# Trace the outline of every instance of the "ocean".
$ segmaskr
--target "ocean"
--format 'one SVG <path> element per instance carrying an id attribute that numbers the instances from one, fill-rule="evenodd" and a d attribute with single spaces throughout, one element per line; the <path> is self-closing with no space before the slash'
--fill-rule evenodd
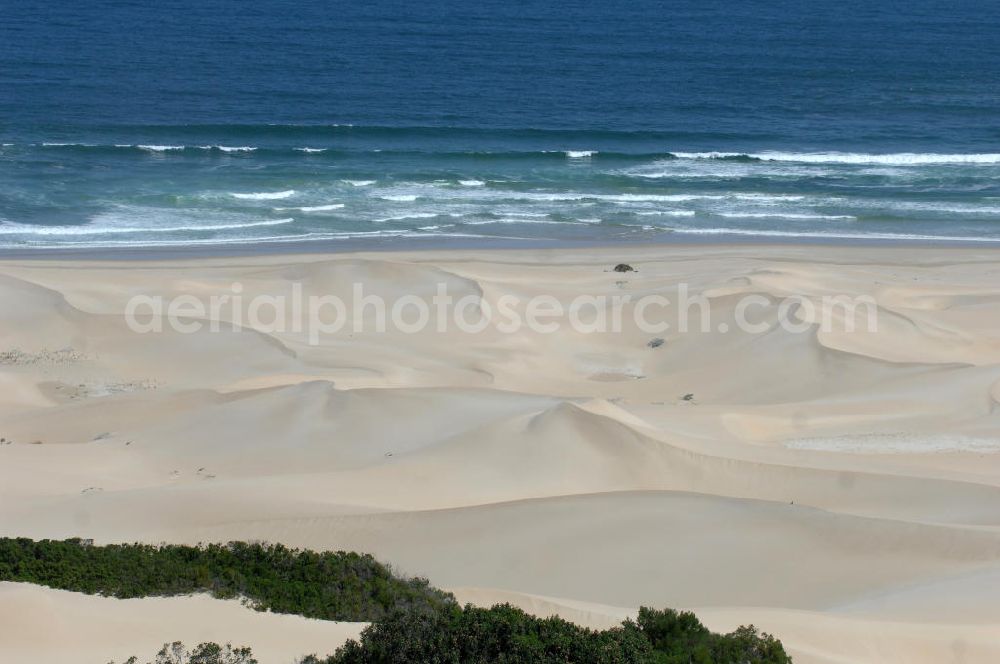
<path id="1" fill-rule="evenodd" d="M 799 1 L 587 2 L 256 2 L 173 0 L 153 3 L 115 1 L 4 3 L 0 25 L 0 249 L 155 246 L 353 241 L 385 246 L 479 242 L 655 242 L 681 238 L 738 238 L 1000 242 L 1000 2 L 803 2 Z"/>

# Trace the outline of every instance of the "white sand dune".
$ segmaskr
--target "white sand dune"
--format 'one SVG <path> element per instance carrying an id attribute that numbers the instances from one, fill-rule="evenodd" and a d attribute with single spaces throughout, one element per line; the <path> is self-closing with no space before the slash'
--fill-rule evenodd
<path id="1" fill-rule="evenodd" d="M 1000 567 L 1000 266 L 991 250 L 791 246 L 787 245 L 387 253 L 113 261 L 6 260 L 0 266 L 0 489 L 0 533 L 6 535 L 184 542 L 254 538 L 318 548 L 363 550 L 477 603 L 501 600 L 597 626 L 614 624 L 643 605 L 695 608 L 713 629 L 753 622 L 783 638 L 798 662 L 994 662 L 1000 652 L 1000 615 L 993 604 Z M 362 313 L 363 330 L 346 329 L 311 342 L 300 311 L 284 310 L 281 330 L 226 309 L 207 315 L 221 330 L 135 334 L 122 317 L 132 295 L 232 295 L 235 282 L 245 302 L 256 295 L 336 295 L 349 301 L 355 281 L 369 294 L 431 298 L 442 283 L 456 299 L 471 295 L 496 308 L 505 296 L 548 295 L 567 305 L 578 295 L 630 295 L 621 331 L 590 332 L 562 327 L 553 332 L 375 331 L 372 311 Z M 187 620 L 216 610 L 208 599 L 137 600 L 128 611 L 112 600 L 0 585 L 14 607 L 46 605 L 53 612 L 90 610 L 95 627 L 63 632 L 59 642 L 99 662 L 175 639 L 202 639 Z M 310 622 L 252 614 L 226 604 L 233 616 L 211 638 L 247 642 L 268 657 L 302 655 Z M 797 334 L 776 324 L 781 298 L 796 296 L 815 302 L 836 294 L 871 297 L 878 311 L 877 332 L 846 332 L 840 312 L 829 330 L 799 305 Z M 631 319 L 639 296 L 657 294 L 672 298 L 654 317 L 677 321 L 676 287 L 705 295 L 713 324 L 708 331 L 643 332 Z M 761 333 L 737 330 L 736 311 L 747 294 L 764 298 L 754 311 Z M 29 642 L 0 630 L 0 661 L 15 656 Z M 639 270 L 622 275 L 609 269 L 624 259 Z M 116 630 L 135 631 L 136 641 L 117 640 Z M 345 633 L 309 632 L 334 643 Z"/>
<path id="2" fill-rule="evenodd" d="M 134 655 L 148 662 L 166 642 L 182 641 L 189 649 L 203 642 L 231 643 L 235 647 L 250 643 L 260 664 L 284 664 L 294 660 L 289 654 L 330 653 L 349 638 L 356 638 L 366 624 L 311 620 L 293 616 L 251 611 L 235 600 L 222 601 L 204 595 L 122 600 L 49 589 L 26 584 L 0 583 L 0 660 L 7 662 L 44 662 L 48 664 L 79 664 L 83 662 L 122 662 Z M 169 631 L 173 636 L 166 640 L 163 635 Z"/>

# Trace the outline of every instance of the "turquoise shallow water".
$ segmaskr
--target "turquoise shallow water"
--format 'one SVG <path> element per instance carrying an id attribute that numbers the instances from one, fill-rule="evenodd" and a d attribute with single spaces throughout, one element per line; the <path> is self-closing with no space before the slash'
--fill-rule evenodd
<path id="1" fill-rule="evenodd" d="M 904 9 L 860 3 L 727 2 L 558 5 L 530 1 L 515 9 L 501 2 L 411 4 L 385 1 L 359 6 L 315 2 L 209 3 L 175 0 L 148 6 L 105 2 L 9 7 L 0 34 L 0 248 L 145 246 L 333 241 L 397 243 L 399 239 L 654 241 L 672 238 L 817 238 L 1000 242 L 1000 9 L 995 3 L 914 1 Z"/>
<path id="2" fill-rule="evenodd" d="M 676 153 L 644 154 L 582 149 L 584 137 L 573 150 L 477 151 L 369 150 L 347 149 L 316 138 L 285 146 L 132 144 L 128 145 L 31 144 L 0 147 L 5 167 L 0 245 L 10 247 L 114 246 L 416 238 L 500 238 L 580 240 L 663 240 L 673 236 L 871 239 L 876 238 L 1000 241 L 1000 155 L 893 154 L 764 152 L 752 154 Z"/>

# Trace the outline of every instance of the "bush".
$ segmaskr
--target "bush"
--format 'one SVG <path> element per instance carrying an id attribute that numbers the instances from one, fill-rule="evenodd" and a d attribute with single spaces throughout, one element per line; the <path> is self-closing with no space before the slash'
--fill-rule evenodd
<path id="1" fill-rule="evenodd" d="M 164 645 L 150 664 L 259 664 L 257 660 L 253 657 L 251 649 L 246 647 L 234 648 L 229 644 L 222 646 L 215 643 L 208 642 L 200 644 L 190 653 L 180 641 Z M 133 656 L 122 664 L 138 664 L 138 659 Z"/>
<path id="2" fill-rule="evenodd" d="M 311 655 L 299 660 L 303 664 L 528 664 L 791 664 L 780 642 L 749 625 L 724 636 L 712 633 L 691 613 L 641 608 L 637 621 L 626 620 L 621 626 L 601 631 L 589 630 L 556 617 L 538 618 L 508 604 L 488 608 L 445 606 L 433 613 L 396 610 L 377 620 L 364 630 L 359 641 L 349 641 L 327 660 Z M 202 644 L 189 655 L 181 643 L 165 644 L 153 664 L 256 664 L 248 648 L 233 649 L 212 644 Z M 137 664 L 134 658 L 127 664 Z"/>
<path id="3" fill-rule="evenodd" d="M 60 589 L 125 598 L 174 595 L 207 592 L 218 598 L 242 598 L 255 610 L 296 614 L 314 618 L 345 621 L 372 621 L 397 608 L 417 613 L 434 611 L 443 606 L 454 604 L 452 595 L 431 587 L 425 579 L 403 579 L 368 554 L 301 551 L 282 546 L 236 542 L 193 547 L 176 545 L 154 546 L 138 544 L 90 546 L 77 539 L 61 541 L 0 538 L 0 581 L 28 582 Z"/>
<path id="4" fill-rule="evenodd" d="M 358 641 L 350 641 L 326 660 L 324 664 L 385 664 L 399 662 L 421 662 L 437 664 L 558 664 L 576 663 L 599 664 L 787 664 L 791 662 L 779 641 L 767 634 L 761 634 L 753 626 L 743 627 L 728 635 L 713 634 L 691 613 L 641 608 L 637 623 L 627 619 L 621 626 L 601 631 L 589 630 L 556 617 L 537 618 L 505 603 L 488 609 L 472 607 L 446 607 L 436 614 L 413 614 L 402 611 L 394 611 L 366 628 Z"/>
<path id="5" fill-rule="evenodd" d="M 77 539 L 61 541 L 0 538 L 0 581 L 30 582 L 55 588 L 126 598 L 208 592 L 219 598 L 242 597 L 252 608 L 330 620 L 371 622 L 357 641 L 351 640 L 324 661 L 312 655 L 301 661 L 310 664 L 383 664 L 413 662 L 432 664 L 786 664 L 791 661 L 778 640 L 747 625 L 725 635 L 711 633 L 692 613 L 641 608 L 635 621 L 627 620 L 617 627 L 600 631 L 583 628 L 557 617 L 538 618 L 506 603 L 487 608 L 459 607 L 452 595 L 432 587 L 424 579 L 401 579 L 371 556 L 357 553 L 300 551 L 282 546 L 237 542 L 193 547 L 176 545 L 153 546 L 137 544 L 94 546 Z M 256 664 L 250 649 L 204 643 L 189 653 L 180 642 L 164 645 L 153 664 Z"/>

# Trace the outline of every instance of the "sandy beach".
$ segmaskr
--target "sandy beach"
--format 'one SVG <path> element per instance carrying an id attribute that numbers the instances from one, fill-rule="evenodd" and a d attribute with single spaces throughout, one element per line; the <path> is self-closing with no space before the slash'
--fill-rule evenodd
<path id="1" fill-rule="evenodd" d="M 320 549 L 361 550 L 479 605 L 501 600 L 596 627 L 615 624 L 642 605 L 691 609 L 716 631 L 751 622 L 779 637 L 798 664 L 1000 662 L 1000 264 L 996 250 L 940 247 L 717 244 L 602 248 L 420 251 L 113 260 L 0 259 L 0 535 L 184 543 L 249 539 Z M 333 649 L 362 627 L 255 613 L 236 604 L 201 597 L 123 601 L 0 583 L 0 661 L 22 660 L 32 628 L 39 634 L 29 652 L 40 662 L 98 661 L 154 653 L 164 641 L 210 639 L 251 645 L 266 664 Z M 137 333 L 124 316 L 132 298 L 231 295 L 237 283 L 241 297 L 336 296 L 348 299 L 356 282 L 381 298 L 430 297 L 439 284 L 498 308 L 504 296 L 551 298 L 569 308 L 577 296 L 630 296 L 622 329 L 587 332 L 562 324 L 552 331 L 375 330 L 372 324 L 314 336 L 298 310 L 284 310 L 279 325 L 256 325 L 227 308 L 183 319 L 201 329 Z M 877 310 L 878 330 L 823 329 L 796 308 L 800 332 L 775 324 L 779 303 L 791 296 L 813 303 L 832 295 L 871 298 Z M 681 283 L 708 301 L 711 329 L 650 333 L 631 322 L 635 299 L 674 292 Z M 753 334 L 731 324 L 747 296 L 758 296 Z M 673 301 L 656 315 L 673 320 Z"/>

